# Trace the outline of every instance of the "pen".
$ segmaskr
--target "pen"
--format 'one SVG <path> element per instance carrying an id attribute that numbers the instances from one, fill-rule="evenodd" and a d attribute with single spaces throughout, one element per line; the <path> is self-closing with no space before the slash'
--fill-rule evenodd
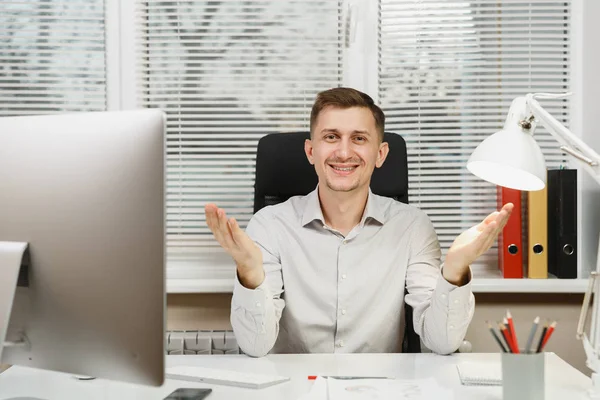
<path id="1" fill-rule="evenodd" d="M 531 346 L 533 342 L 533 338 L 537 329 L 539 322 L 540 319 L 538 315 L 534 320 L 527 342 L 525 349 L 526 354 L 527 353 L 531 353 Z"/>
<path id="2" fill-rule="evenodd" d="M 547 329 L 548 331 L 548 326 L 547 321 L 544 327 L 540 336 L 538 345 L 536 349 L 536 353 L 539 353 L 541 350 L 543 341 L 546 335 Z"/>
<path id="3" fill-rule="evenodd" d="M 547 331 L 545 335 L 539 351 L 543 351 L 544 348 L 550 337 L 554 331 L 555 328 L 557 323 L 555 320 L 550 326 Z"/>
<path id="4" fill-rule="evenodd" d="M 491 333 L 496 341 L 498 343 L 502 350 L 502 352 L 506 353 L 507 351 L 506 347 L 504 345 L 494 330 L 493 326 L 488 322 L 490 321 L 486 321 L 487 324 Z"/>
<path id="5" fill-rule="evenodd" d="M 509 342 L 509 346 L 510 348 L 512 353 L 518 353 L 518 347 L 516 351 L 515 350 L 515 343 L 514 339 L 511 334 L 509 324 L 507 317 L 503 317 L 503 327 L 506 331 L 506 335 L 507 339 Z"/>
<path id="6" fill-rule="evenodd" d="M 510 337 L 508 330 L 504 324 L 500 323 L 499 326 L 500 331 L 501 331 L 509 349 L 511 353 L 515 353 L 514 344 Z"/>
<path id="7" fill-rule="evenodd" d="M 329 378 L 343 380 L 348 380 L 367 379 L 394 379 L 389 377 L 373 376 L 320 376 L 323 378 Z M 316 380 L 318 376 L 316 375 L 309 375 L 307 380 Z"/>
<path id="8" fill-rule="evenodd" d="M 508 321 L 506 317 L 507 316 L 505 316 L 502 321 L 502 323 L 506 328 L 508 337 L 511 341 L 512 342 L 512 339 L 509 327 Z M 512 343 L 511 344 L 511 349 L 512 347 Z"/>
<path id="9" fill-rule="evenodd" d="M 507 314 L 506 314 L 510 331 L 511 339 L 513 340 L 515 348 L 515 353 L 519 353 L 519 349 L 518 342 L 514 325 L 512 316 L 509 310 L 507 308 Z"/>

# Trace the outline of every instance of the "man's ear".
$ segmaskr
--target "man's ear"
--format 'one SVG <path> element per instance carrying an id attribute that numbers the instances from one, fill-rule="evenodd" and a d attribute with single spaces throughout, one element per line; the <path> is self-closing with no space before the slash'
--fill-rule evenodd
<path id="1" fill-rule="evenodd" d="M 313 148 L 312 143 L 310 139 L 306 139 L 304 145 L 305 154 L 306 154 L 308 160 L 311 165 L 314 165 L 313 152 Z"/>
<path id="2" fill-rule="evenodd" d="M 379 147 L 378 155 L 375 166 L 379 169 L 383 164 L 389 152 L 389 146 L 387 142 L 382 142 Z"/>

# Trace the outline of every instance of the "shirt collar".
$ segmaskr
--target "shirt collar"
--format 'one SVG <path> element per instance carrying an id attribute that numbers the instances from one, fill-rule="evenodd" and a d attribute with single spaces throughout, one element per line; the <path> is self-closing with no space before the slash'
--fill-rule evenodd
<path id="1" fill-rule="evenodd" d="M 305 226 L 313 221 L 318 220 L 323 224 L 325 223 L 318 195 L 318 185 L 317 188 L 308 194 L 306 198 L 306 202 L 302 218 L 302 226 Z M 367 219 L 372 218 L 381 224 L 385 223 L 387 219 L 384 210 L 379 201 L 378 196 L 374 195 L 370 188 L 369 191 L 366 207 L 360 222 L 361 226 L 365 223 Z"/>

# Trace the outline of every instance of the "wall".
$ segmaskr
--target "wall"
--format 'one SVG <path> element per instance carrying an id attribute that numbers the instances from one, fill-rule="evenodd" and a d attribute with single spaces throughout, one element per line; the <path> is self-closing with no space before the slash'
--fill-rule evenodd
<path id="1" fill-rule="evenodd" d="M 229 318 L 232 293 L 220 293 L 218 294 L 169 294 L 167 297 L 167 330 L 232 330 Z"/>
<path id="2" fill-rule="evenodd" d="M 527 338 L 534 317 L 557 319 L 558 323 L 557 328 L 545 350 L 554 352 L 588 376 L 589 372 L 585 365 L 585 356 L 581 342 L 576 340 L 575 335 L 583 295 L 565 294 L 493 294 L 477 294 L 475 315 L 466 336 L 473 346 L 473 352 L 497 352 L 498 348 L 490 334 L 485 321 L 497 321 L 504 315 L 506 308 L 510 309 L 516 323 L 517 334 L 519 338 Z M 168 300 L 167 329 L 174 330 L 231 329 L 229 313 L 231 294 L 170 294 Z"/>
<path id="3" fill-rule="evenodd" d="M 600 94 L 600 52 L 593 51 L 597 46 L 597 39 L 600 35 L 600 24 L 598 24 L 598 16 L 600 16 L 600 1 L 583 1 L 582 26 L 582 45 L 580 50 L 581 64 L 581 85 L 575 88 L 581 88 L 581 103 L 575 113 L 580 113 L 582 131 L 573 133 L 580 134 L 584 142 L 591 147 L 600 154 L 600 136 L 598 132 L 598 101 Z M 600 226 L 600 185 L 586 173 L 582 173 L 582 189 L 581 196 L 582 216 L 580 244 L 582 248 L 582 262 L 585 270 L 596 270 L 596 263 L 600 261 L 596 258 L 600 255 L 598 251 Z"/>

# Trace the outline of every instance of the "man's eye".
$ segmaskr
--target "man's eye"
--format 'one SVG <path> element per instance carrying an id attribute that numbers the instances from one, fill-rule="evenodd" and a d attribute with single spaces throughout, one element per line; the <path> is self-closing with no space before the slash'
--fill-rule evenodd
<path id="1" fill-rule="evenodd" d="M 360 141 L 364 141 L 365 139 L 364 137 L 360 136 L 356 137 L 355 136 L 355 140 Z"/>
<path id="2" fill-rule="evenodd" d="M 326 134 L 325 139 L 329 140 L 333 140 L 335 139 L 335 135 L 331 134 L 328 135 L 327 136 Z"/>

